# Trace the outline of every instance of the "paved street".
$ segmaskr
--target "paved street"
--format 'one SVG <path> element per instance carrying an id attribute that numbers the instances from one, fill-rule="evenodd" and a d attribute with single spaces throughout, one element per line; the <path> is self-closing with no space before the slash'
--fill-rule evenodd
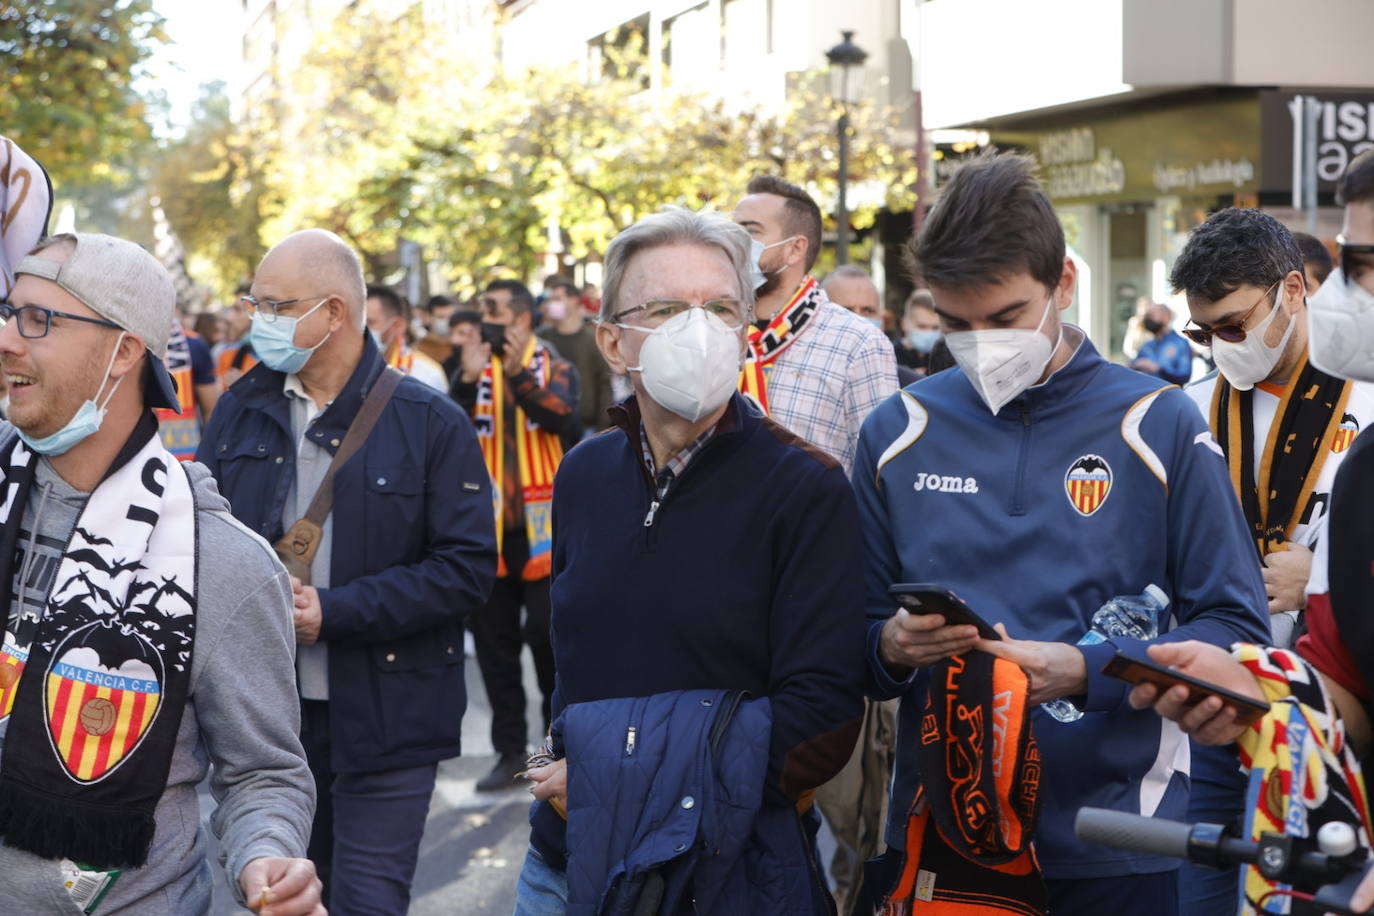
<path id="1" fill-rule="evenodd" d="M 528 843 L 528 794 L 523 788 L 501 793 L 477 793 L 474 784 L 495 762 L 489 736 L 490 713 L 475 659 L 468 657 L 466 669 L 469 706 L 463 722 L 463 757 L 441 763 L 436 791 L 432 801 L 416 875 L 411 916 L 508 916 L 513 909 L 515 881 Z M 530 703 L 531 743 L 542 740 L 537 688 L 528 651 L 525 656 L 526 690 Z M 238 916 L 247 912 L 234 905 L 221 872 L 217 877 L 214 916 Z M 203 792 L 201 808 L 206 809 L 211 799 Z"/>

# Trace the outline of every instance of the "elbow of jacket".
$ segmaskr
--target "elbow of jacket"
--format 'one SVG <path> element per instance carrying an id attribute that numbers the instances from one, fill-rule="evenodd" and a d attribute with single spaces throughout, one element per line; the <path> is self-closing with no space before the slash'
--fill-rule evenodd
<path id="1" fill-rule="evenodd" d="M 779 778 L 779 788 L 788 799 L 795 801 L 806 791 L 816 788 L 832 779 L 847 764 L 860 732 L 863 718 L 855 718 L 839 728 L 796 745 L 784 757 Z"/>

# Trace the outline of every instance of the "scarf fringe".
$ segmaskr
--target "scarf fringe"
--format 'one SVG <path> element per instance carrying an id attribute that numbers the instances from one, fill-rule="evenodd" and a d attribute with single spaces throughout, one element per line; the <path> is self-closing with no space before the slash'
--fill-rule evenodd
<path id="1" fill-rule="evenodd" d="M 29 787 L 19 786 L 10 780 L 0 779 L 0 833 L 8 846 L 24 850 L 45 859 L 65 858 L 99 868 L 138 868 L 146 863 L 156 828 L 154 813 L 130 808 L 100 809 L 58 799 Z"/>

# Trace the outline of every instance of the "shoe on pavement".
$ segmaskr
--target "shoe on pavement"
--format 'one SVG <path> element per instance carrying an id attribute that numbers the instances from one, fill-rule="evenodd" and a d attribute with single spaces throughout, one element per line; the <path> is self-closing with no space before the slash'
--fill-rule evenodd
<path id="1" fill-rule="evenodd" d="M 522 754 L 504 754 L 498 760 L 490 772 L 477 782 L 475 788 L 479 791 L 500 791 L 514 788 L 518 785 L 515 780 L 517 775 L 526 769 L 527 757 Z"/>

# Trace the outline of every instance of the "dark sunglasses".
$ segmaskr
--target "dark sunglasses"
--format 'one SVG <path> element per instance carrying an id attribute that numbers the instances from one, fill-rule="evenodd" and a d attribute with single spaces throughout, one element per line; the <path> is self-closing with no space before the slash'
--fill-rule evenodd
<path id="1" fill-rule="evenodd" d="M 1338 235 L 1336 241 L 1339 248 L 1339 264 L 1343 277 L 1347 283 L 1353 282 L 1360 274 L 1374 266 L 1374 244 L 1361 244 L 1347 243 L 1342 235 Z"/>
<path id="2" fill-rule="evenodd" d="M 1269 295 L 1282 280 L 1271 285 L 1255 303 L 1233 322 L 1208 328 L 1200 327 L 1183 328 L 1181 332 L 1191 340 L 1202 346 L 1211 346 L 1214 336 L 1229 343 L 1242 343 L 1248 334 L 1243 325 L 1259 306 L 1269 300 Z"/>

